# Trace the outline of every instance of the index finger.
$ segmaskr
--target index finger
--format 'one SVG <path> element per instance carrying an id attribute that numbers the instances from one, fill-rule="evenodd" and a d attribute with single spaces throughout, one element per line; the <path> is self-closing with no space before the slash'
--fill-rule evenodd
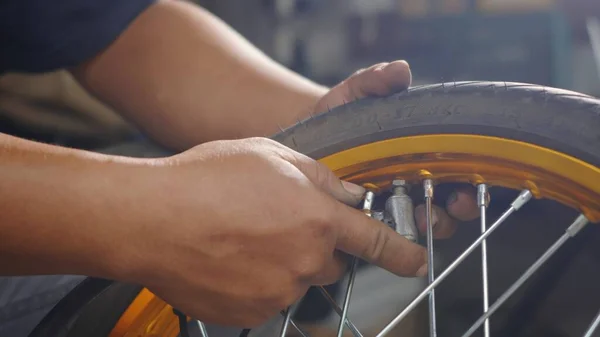
<path id="1" fill-rule="evenodd" d="M 358 257 L 400 276 L 424 276 L 427 272 L 427 253 L 425 248 L 408 240 L 383 223 L 369 217 L 362 212 L 337 202 L 334 223 L 337 230 L 336 248 L 344 252 Z"/>

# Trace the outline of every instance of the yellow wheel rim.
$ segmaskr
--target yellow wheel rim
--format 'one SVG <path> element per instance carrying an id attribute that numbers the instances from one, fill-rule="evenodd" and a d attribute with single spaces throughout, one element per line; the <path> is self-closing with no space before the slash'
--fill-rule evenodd
<path id="1" fill-rule="evenodd" d="M 471 135 L 424 135 L 390 139 L 359 146 L 320 159 L 342 179 L 366 185 L 374 189 L 385 189 L 393 179 L 405 179 L 411 181 L 419 181 L 426 177 L 438 182 L 463 182 L 475 184 L 485 182 L 491 185 L 531 190 L 535 197 L 552 199 L 579 210 L 593 222 L 600 222 L 600 169 L 571 156 L 542 147 L 522 142 L 494 137 Z M 158 336 L 175 337 L 178 333 L 177 317 L 172 312 L 172 308 L 145 289 L 132 303 L 111 333 L 110 337 L 135 337 Z"/>
<path id="2" fill-rule="evenodd" d="M 525 188 L 530 189 L 535 196 L 552 199 L 580 210 L 593 222 L 600 222 L 600 169 L 571 156 L 545 148 L 527 143 L 494 137 L 471 135 L 425 135 L 385 140 L 353 148 L 325 157 L 321 161 L 333 170 L 340 178 L 381 188 L 386 187 L 393 178 L 401 178 L 414 181 L 422 179 L 426 176 L 438 182 L 466 182 L 474 184 L 484 182 L 493 185 L 520 189 Z"/>
<path id="3" fill-rule="evenodd" d="M 130 305 L 121 317 L 109 336 L 110 337 L 122 337 L 126 336 L 131 337 L 176 337 L 179 333 L 179 322 L 171 307 L 159 298 L 146 289 L 143 289 Z"/>

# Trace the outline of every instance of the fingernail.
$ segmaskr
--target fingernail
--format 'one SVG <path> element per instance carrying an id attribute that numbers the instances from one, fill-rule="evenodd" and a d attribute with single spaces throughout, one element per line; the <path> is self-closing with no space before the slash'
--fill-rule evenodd
<path id="1" fill-rule="evenodd" d="M 407 67 L 410 67 L 409 63 L 405 60 L 400 60 L 397 62 L 405 64 Z"/>
<path id="2" fill-rule="evenodd" d="M 454 192 L 448 197 L 447 202 L 447 206 L 449 206 L 453 204 L 457 201 L 458 197 L 458 196 L 456 192 Z"/>
<path id="3" fill-rule="evenodd" d="M 421 266 L 418 270 L 416 274 L 417 277 L 423 277 L 427 276 L 428 272 L 428 264 L 424 264 L 426 265 Z"/>
<path id="4" fill-rule="evenodd" d="M 386 63 L 388 62 L 380 64 L 377 68 L 376 66 L 376 70 L 382 70 L 386 68 L 390 63 Z"/>
<path id="5" fill-rule="evenodd" d="M 361 197 L 365 194 L 366 190 L 366 189 L 361 186 L 360 186 L 346 181 L 342 181 L 342 184 L 345 190 L 352 194 L 356 196 Z"/>
<path id="6" fill-rule="evenodd" d="M 408 62 L 404 60 L 396 60 L 398 61 L 394 61 L 387 64 L 388 66 L 392 65 L 403 64 L 405 67 L 410 68 L 410 66 Z"/>

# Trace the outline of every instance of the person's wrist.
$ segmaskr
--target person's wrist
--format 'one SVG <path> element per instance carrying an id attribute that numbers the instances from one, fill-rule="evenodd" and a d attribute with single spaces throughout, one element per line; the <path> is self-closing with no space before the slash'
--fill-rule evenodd
<path id="1" fill-rule="evenodd" d="M 150 205 L 147 205 L 147 199 L 157 192 L 152 190 L 152 176 L 158 177 L 161 170 L 161 161 L 153 159 L 136 159 L 112 156 L 102 156 L 93 160 L 73 178 L 73 197 L 79 199 L 83 210 L 87 211 L 88 217 L 71 229 L 76 237 L 85 242 L 80 247 L 79 258 L 74 260 L 74 269 L 79 270 L 81 274 L 125 281 L 134 281 L 138 261 L 136 257 L 138 247 L 135 244 L 138 238 L 143 235 L 143 224 Z"/>
<path id="2" fill-rule="evenodd" d="M 117 165 L 111 175 L 114 180 L 114 185 L 106 190 L 117 194 L 116 204 L 126 206 L 122 211 L 117 212 L 118 222 L 114 222 L 110 229 L 110 240 L 114 243 L 114 247 L 100 247 L 102 258 L 100 269 L 104 277 L 121 281 L 149 286 L 169 282 L 163 271 L 168 268 L 161 262 L 168 250 L 172 250 L 170 238 L 182 228 L 173 227 L 181 225 L 180 213 L 177 208 L 186 206 L 181 204 L 192 200 L 195 207 L 212 209 L 212 205 L 207 205 L 213 199 L 205 196 L 212 195 L 208 188 L 203 188 L 204 198 L 200 192 L 192 198 L 185 195 L 188 185 L 197 182 L 189 179 L 190 172 L 194 176 L 203 176 L 199 171 L 206 169 L 195 156 L 189 157 L 184 154 Z M 194 164 L 187 163 L 190 159 Z"/>

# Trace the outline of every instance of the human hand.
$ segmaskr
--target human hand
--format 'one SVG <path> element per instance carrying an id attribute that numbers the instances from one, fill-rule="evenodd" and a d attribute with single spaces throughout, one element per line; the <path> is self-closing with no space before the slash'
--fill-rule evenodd
<path id="1" fill-rule="evenodd" d="M 358 99 L 375 96 L 384 96 L 405 90 L 410 86 L 412 78 L 410 67 L 406 61 L 395 61 L 388 63 L 380 63 L 358 71 L 334 87 L 318 101 L 314 110 L 315 114 L 321 113 L 333 108 Z M 433 206 L 433 216 L 434 236 L 439 239 L 448 238 L 453 235 L 456 230 L 458 222 L 472 220 L 480 216 L 476 201 L 476 190 L 470 186 L 463 186 L 457 188 L 453 194 L 447 200 L 445 209 L 437 206 Z M 415 217 L 417 225 L 421 233 L 426 233 L 426 222 L 424 205 L 418 205 L 415 209 Z"/>
<path id="2" fill-rule="evenodd" d="M 398 61 L 379 63 L 367 68 L 360 69 L 346 79 L 335 86 L 317 102 L 314 109 L 314 113 L 321 113 L 338 106 L 366 97 L 378 97 L 388 95 L 405 90 L 411 85 L 412 77 L 411 71 L 408 62 L 399 59 Z"/>
<path id="3" fill-rule="evenodd" d="M 133 281 L 144 285 L 167 302 L 188 315 L 210 323 L 249 327 L 263 322 L 303 296 L 310 286 L 335 283 L 346 271 L 346 259 L 343 253 L 354 255 L 402 276 L 422 275 L 426 269 L 426 253 L 423 247 L 410 242 L 382 223 L 349 206 L 357 204 L 365 192 L 362 187 L 340 181 L 325 166 L 274 141 L 260 138 L 205 143 L 179 155 L 166 159 L 157 165 L 165 174 L 152 177 L 156 192 L 146 192 L 139 202 L 146 204 L 147 216 L 140 220 L 140 235 L 126 247 L 129 264 L 127 269 L 135 276 Z"/>

